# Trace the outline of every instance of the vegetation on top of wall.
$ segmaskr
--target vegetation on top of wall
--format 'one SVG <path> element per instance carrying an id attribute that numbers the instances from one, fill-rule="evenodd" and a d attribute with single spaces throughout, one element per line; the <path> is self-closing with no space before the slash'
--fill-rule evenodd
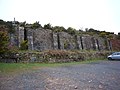
<path id="1" fill-rule="evenodd" d="M 0 19 L 0 27 L 4 27 L 8 32 L 9 33 L 14 33 L 15 31 L 12 21 L 7 21 L 7 22 Z M 18 22 L 14 22 L 18 24 L 20 23 Z"/>
<path id="2" fill-rule="evenodd" d="M 26 23 L 26 21 L 23 22 L 19 24 L 21 27 L 25 27 Z"/>
<path id="3" fill-rule="evenodd" d="M 49 22 L 48 24 L 45 24 L 43 28 L 45 29 L 49 29 L 52 30 L 52 26 Z"/>
<path id="4" fill-rule="evenodd" d="M 66 29 L 62 26 L 54 26 L 52 30 L 54 31 L 52 32 L 66 32 Z"/>
<path id="5" fill-rule="evenodd" d="M 50 23 L 46 24 L 42 27 L 40 23 L 36 21 L 35 23 L 31 24 L 26 23 L 26 21 L 22 23 L 20 23 L 17 21 L 14 22 L 10 21 L 6 21 L 8 22 L 1 20 L 0 21 L 0 25 L 4 25 L 8 27 L 9 28 L 9 32 L 14 32 L 14 24 L 16 24 L 24 27 L 28 27 L 34 29 L 41 28 L 45 29 L 49 29 L 55 32 L 62 32 L 60 31 L 66 32 L 72 35 L 76 35 L 77 33 L 77 35 L 84 34 L 95 35 L 96 34 L 102 37 L 108 36 L 108 38 L 111 37 L 109 38 L 113 37 L 114 33 L 113 32 L 109 32 L 96 30 L 92 28 L 88 29 L 87 27 L 85 30 L 86 31 L 80 30 L 82 29 L 77 30 L 72 27 L 68 27 L 66 30 L 63 26 L 52 26 Z M 119 37 L 119 32 L 117 37 L 118 39 Z"/>
<path id="6" fill-rule="evenodd" d="M 67 32 L 72 35 L 75 35 L 77 31 L 75 31 L 77 30 L 71 27 L 68 27 Z"/>
<path id="7" fill-rule="evenodd" d="M 117 36 L 115 37 L 120 40 L 120 31 Z"/>
<path id="8" fill-rule="evenodd" d="M 32 24 L 31 28 L 33 29 L 42 28 L 41 24 L 38 24 L 40 23 L 36 21 L 36 22 Z"/>

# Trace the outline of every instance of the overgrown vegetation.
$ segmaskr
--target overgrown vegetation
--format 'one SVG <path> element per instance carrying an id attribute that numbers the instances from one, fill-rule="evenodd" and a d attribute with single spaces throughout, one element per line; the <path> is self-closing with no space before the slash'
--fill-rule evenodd
<path id="1" fill-rule="evenodd" d="M 21 45 L 20 50 L 27 50 L 28 48 L 28 42 L 29 41 L 25 40 L 21 42 L 20 47 Z"/>
<path id="2" fill-rule="evenodd" d="M 109 56 L 110 52 L 108 51 L 103 51 L 101 52 L 97 51 L 99 52 L 95 51 L 84 51 L 82 52 L 78 50 L 69 51 L 67 50 L 68 51 L 64 50 L 47 50 L 49 51 L 45 51 L 43 52 L 45 56 L 46 59 L 47 57 L 49 62 L 50 57 L 52 59 L 56 59 L 56 63 L 57 62 L 60 62 L 58 61 L 57 60 L 62 59 L 60 60 L 64 59 L 67 61 L 62 61 L 65 62 L 70 62 L 66 60 L 68 59 L 71 59 L 71 61 L 82 61 L 92 59 L 101 59 L 99 58 L 103 59 L 107 57 L 108 54 Z"/>
<path id="3" fill-rule="evenodd" d="M 72 35 L 77 35 L 75 34 L 79 35 L 84 34 L 95 35 L 96 34 L 102 37 L 106 37 L 111 39 L 112 38 L 114 37 L 114 33 L 113 32 L 109 32 L 96 30 L 92 28 L 88 29 L 87 27 L 85 30 L 86 31 L 80 30 L 82 29 L 77 30 L 71 27 L 69 27 L 66 29 L 62 26 L 52 26 L 50 23 L 46 24 L 42 27 L 40 23 L 36 21 L 35 23 L 31 24 L 26 23 L 26 21 L 22 23 L 20 23 L 17 21 L 14 22 L 14 23 L 11 21 L 6 21 L 8 22 L 1 20 L 0 21 L 0 25 L 3 25 L 7 27 L 8 28 L 8 32 L 13 33 L 15 32 L 14 27 L 15 24 L 19 25 L 23 27 L 28 27 L 34 29 L 41 28 L 45 29 L 49 29 L 53 31 L 54 32 L 66 32 Z M 118 32 L 118 36 L 115 37 L 119 39 L 119 35 L 120 36 Z"/>
<path id="4" fill-rule="evenodd" d="M 7 30 L 2 27 L 0 27 L 0 54 L 2 54 L 8 51 L 8 47 L 7 49 L 9 41 L 8 34 Z"/>
<path id="5" fill-rule="evenodd" d="M 15 31 L 14 26 L 15 24 L 19 24 L 19 22 L 17 20 L 14 24 L 12 21 L 7 21 L 7 22 L 0 19 L 0 27 L 4 27 L 4 29 L 7 29 L 7 32 L 12 33 L 16 32 Z"/>
<path id="6" fill-rule="evenodd" d="M 33 29 L 42 28 L 41 24 L 38 24 L 40 23 L 36 21 L 36 22 L 32 24 L 31 28 Z"/>

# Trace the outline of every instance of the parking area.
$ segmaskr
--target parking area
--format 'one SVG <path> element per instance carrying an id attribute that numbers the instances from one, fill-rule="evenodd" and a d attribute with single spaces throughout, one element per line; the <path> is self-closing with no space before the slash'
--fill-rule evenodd
<path id="1" fill-rule="evenodd" d="M 98 62 L 94 62 L 87 64 L 81 64 L 71 65 L 67 65 L 52 67 L 38 68 L 33 71 L 25 72 L 18 75 L 12 76 L 8 76 L 6 77 L 1 75 L 0 78 L 0 90 L 119 90 L 120 88 L 120 61 L 96 61 Z"/>

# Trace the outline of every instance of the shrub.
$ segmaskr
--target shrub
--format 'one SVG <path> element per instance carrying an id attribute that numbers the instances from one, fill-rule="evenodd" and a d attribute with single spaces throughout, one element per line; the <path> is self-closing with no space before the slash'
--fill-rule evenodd
<path id="1" fill-rule="evenodd" d="M 20 46 L 20 50 L 27 50 L 28 48 L 28 42 L 29 41 L 25 40 L 21 42 Z"/>
<path id="2" fill-rule="evenodd" d="M 0 27 L 0 54 L 2 54 L 8 51 L 8 47 L 7 49 L 8 45 L 9 40 L 7 30 L 6 32 L 3 28 L 3 31 Z"/>

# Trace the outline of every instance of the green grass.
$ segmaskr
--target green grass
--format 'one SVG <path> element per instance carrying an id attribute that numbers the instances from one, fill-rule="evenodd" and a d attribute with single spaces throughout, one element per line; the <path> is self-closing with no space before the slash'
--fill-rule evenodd
<path id="1" fill-rule="evenodd" d="M 65 65 L 69 66 L 70 65 L 81 64 L 85 64 L 100 61 L 98 60 L 85 60 L 87 61 L 76 62 L 62 63 L 0 63 L 0 73 L 4 74 L 13 73 L 17 73 L 23 71 L 27 71 L 33 69 L 34 70 L 35 69 L 49 67 L 66 66 Z"/>

